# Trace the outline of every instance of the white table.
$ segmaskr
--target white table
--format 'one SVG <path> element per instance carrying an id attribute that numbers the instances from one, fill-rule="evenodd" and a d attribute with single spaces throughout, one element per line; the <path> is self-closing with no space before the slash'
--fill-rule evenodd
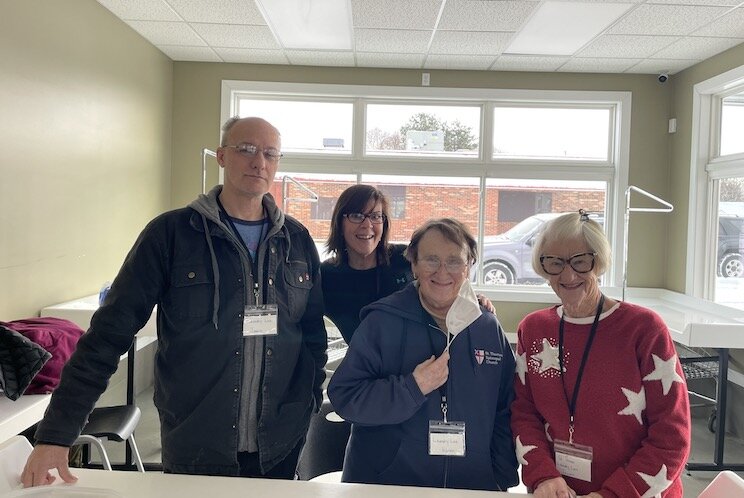
<path id="1" fill-rule="evenodd" d="M 133 497 L 140 498 L 177 496 L 181 498 L 231 498 L 249 496 L 255 498 L 269 497 L 334 498 L 465 498 L 530 497 L 530 494 L 482 491 L 457 490 L 415 487 L 330 483 L 225 477 L 178 475 L 151 472 L 147 473 L 82 469 L 73 469 L 73 473 L 80 479 L 75 485 L 58 485 L 59 479 L 51 486 L 12 491 L 6 498 L 25 497 L 53 497 L 57 498 L 94 496 L 98 498 L 119 497 Z"/>
<path id="2" fill-rule="evenodd" d="M 0 395 L 0 444 L 30 427 L 42 419 L 50 400 L 51 394 L 30 394 L 21 396 L 15 401 L 13 401 L 3 395 Z"/>
<path id="3" fill-rule="evenodd" d="M 692 347 L 712 348 L 718 350 L 718 356 L 710 356 L 710 360 L 718 362 L 718 390 L 716 398 L 716 434 L 713 463 L 688 463 L 687 470 L 716 471 L 727 470 L 744 471 L 744 464 L 724 463 L 725 430 L 727 399 L 727 386 L 729 379 L 729 348 L 744 349 L 744 311 L 662 289 L 647 289 L 633 288 L 626 295 L 626 301 L 647 307 L 655 311 L 662 317 L 670 331 L 674 341 L 685 346 Z M 613 297 L 618 297 L 611 292 L 607 293 Z M 736 371 L 731 374 L 741 377 Z"/>

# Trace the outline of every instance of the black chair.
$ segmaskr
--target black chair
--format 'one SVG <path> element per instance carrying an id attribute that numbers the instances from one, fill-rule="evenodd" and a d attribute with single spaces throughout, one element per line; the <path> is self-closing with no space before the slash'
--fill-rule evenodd
<path id="1" fill-rule="evenodd" d="M 113 470 L 107 453 L 103 445 L 103 439 L 119 442 L 128 441 L 137 468 L 141 473 L 145 471 L 134 437 L 134 431 L 141 417 L 141 412 L 139 408 L 133 405 L 116 406 L 95 408 L 91 413 L 87 423 L 75 443 L 95 446 L 98 450 L 101 457 L 103 467 L 107 470 Z"/>
<path id="2" fill-rule="evenodd" d="M 306 442 L 299 460 L 297 472 L 300 479 L 307 481 L 321 475 L 342 470 L 345 451 L 347 442 L 350 435 L 351 424 L 341 419 L 334 411 L 329 400 L 324 400 L 320 411 L 311 418 Z"/>

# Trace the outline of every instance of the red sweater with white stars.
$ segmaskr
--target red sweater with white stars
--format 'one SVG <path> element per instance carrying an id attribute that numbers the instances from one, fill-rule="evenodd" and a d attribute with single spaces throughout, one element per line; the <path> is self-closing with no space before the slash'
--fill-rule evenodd
<path id="1" fill-rule="evenodd" d="M 602 314 L 583 374 L 576 404 L 573 442 L 592 447 L 591 482 L 563 476 L 569 486 L 580 495 L 597 492 L 606 498 L 654 497 L 681 498 L 683 494 L 680 477 L 688 457 L 690 446 L 690 415 L 687 387 L 672 339 L 662 319 L 650 309 L 623 302 Z M 552 307 L 529 314 L 519 324 L 515 384 L 516 397 L 511 407 L 512 413 L 511 423 L 525 485 L 532 490 L 544 480 L 560 476 L 554 461 L 553 440 L 568 441 L 569 411 L 567 397 L 571 398 L 594 317 L 578 319 L 566 317 L 564 328 L 563 360 L 564 376 L 560 375 L 558 357 L 560 308 Z"/>

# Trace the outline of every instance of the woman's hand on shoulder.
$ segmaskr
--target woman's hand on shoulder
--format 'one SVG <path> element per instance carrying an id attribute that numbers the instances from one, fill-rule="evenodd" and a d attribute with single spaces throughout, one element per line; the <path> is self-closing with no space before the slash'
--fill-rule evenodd
<path id="1" fill-rule="evenodd" d="M 495 307 L 494 307 L 492 302 L 485 296 L 481 294 L 477 294 L 478 301 L 480 305 L 487 309 L 490 313 L 495 314 L 496 314 L 496 312 Z"/>
<path id="2" fill-rule="evenodd" d="M 548 479 L 540 483 L 534 491 L 533 496 L 537 498 L 576 498 L 577 496 L 576 492 L 568 486 L 565 480 L 561 477 L 555 477 L 557 478 Z"/>

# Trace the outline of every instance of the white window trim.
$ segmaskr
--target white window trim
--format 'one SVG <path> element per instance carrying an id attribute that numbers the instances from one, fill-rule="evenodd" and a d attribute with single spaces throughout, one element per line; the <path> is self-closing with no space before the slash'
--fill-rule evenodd
<path id="1" fill-rule="evenodd" d="M 289 154 L 282 159 L 282 169 L 286 171 L 309 172 L 323 171 L 329 174 L 362 174 L 451 176 L 453 171 L 457 171 L 457 176 L 511 178 L 527 178 L 538 175 L 545 179 L 562 180 L 570 170 L 573 179 L 608 181 L 607 202 L 613 213 L 605 222 L 613 252 L 613 266 L 608 272 L 605 285 L 622 287 L 624 254 L 623 239 L 624 233 L 625 191 L 628 185 L 632 92 L 450 88 L 316 84 L 222 80 L 220 125 L 237 112 L 237 98 L 251 92 L 258 96 L 287 97 L 354 102 L 355 108 L 352 136 L 353 146 L 351 155 L 316 155 Z M 572 166 L 563 166 L 564 162 L 547 160 L 531 161 L 491 158 L 492 113 L 495 103 L 510 103 L 577 104 L 590 107 L 612 105 L 616 110 L 613 117 L 615 134 L 610 145 L 613 149 L 610 157 L 616 157 L 617 167 L 605 161 L 585 161 L 586 165 L 577 166 L 581 161 L 572 162 Z M 466 157 L 439 158 L 435 161 L 423 157 L 427 165 L 427 171 L 402 167 L 400 157 L 363 156 L 365 132 L 365 120 L 362 98 L 378 100 L 382 102 L 424 103 L 435 100 L 444 104 L 463 105 L 478 103 L 483 105 L 480 142 L 481 153 L 479 158 Z M 486 288 L 491 296 L 494 292 L 507 298 L 516 292 L 530 295 L 549 302 L 553 293 L 550 289 L 516 285 L 504 290 Z M 525 164 L 529 164 L 534 175 L 525 176 Z M 414 158 L 406 158 L 406 162 L 412 164 L 419 162 Z"/>
<path id="2" fill-rule="evenodd" d="M 719 120 L 717 99 L 734 88 L 744 85 L 744 66 L 740 66 L 697 84 L 693 88 L 692 134 L 688 224 L 686 279 L 685 293 L 698 298 L 710 299 L 714 296 L 715 280 L 715 273 L 707 271 L 707 262 L 717 258 L 715 241 L 717 232 L 718 213 L 717 209 L 719 193 L 715 180 L 736 174 L 744 175 L 744 154 L 738 154 L 716 159 L 718 151 L 717 139 L 718 127 L 713 124 Z"/>

